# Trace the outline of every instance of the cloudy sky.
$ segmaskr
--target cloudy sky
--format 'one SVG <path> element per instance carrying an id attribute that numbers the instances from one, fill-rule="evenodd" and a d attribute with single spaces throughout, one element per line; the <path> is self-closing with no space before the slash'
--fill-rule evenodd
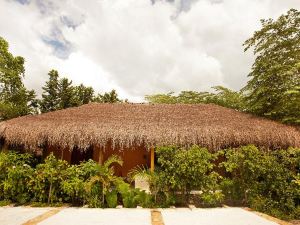
<path id="1" fill-rule="evenodd" d="M 260 18 L 276 18 L 281 14 L 292 8 L 300 9 L 300 0 L 294 0 L 116 0 L 0 0 L 0 36 L 4 37 L 10 44 L 10 49 L 13 54 L 23 56 L 26 61 L 26 87 L 35 89 L 40 95 L 42 86 L 47 79 L 47 72 L 51 69 L 57 69 L 61 75 L 72 79 L 75 84 L 83 83 L 94 88 L 98 92 L 102 92 L 116 89 L 122 98 L 127 98 L 132 101 L 142 101 L 145 94 L 176 92 L 183 90 L 209 90 L 211 86 L 222 85 L 237 90 L 245 84 L 253 61 L 252 52 L 244 53 L 242 43 L 252 35 L 254 31 L 260 28 Z"/>

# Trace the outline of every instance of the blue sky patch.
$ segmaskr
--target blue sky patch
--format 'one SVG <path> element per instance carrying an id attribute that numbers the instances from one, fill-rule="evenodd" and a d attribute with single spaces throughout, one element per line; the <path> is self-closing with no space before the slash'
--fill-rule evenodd
<path id="1" fill-rule="evenodd" d="M 30 0 L 14 0 L 23 5 L 25 5 L 30 3 Z"/>
<path id="2" fill-rule="evenodd" d="M 55 26 L 52 30 L 51 34 L 47 36 L 42 36 L 42 41 L 46 44 L 50 46 L 53 50 L 53 54 L 59 58 L 64 59 L 68 58 L 68 57 L 72 51 L 73 48 L 71 43 L 67 40 L 66 40 L 61 31 L 56 27 Z"/>

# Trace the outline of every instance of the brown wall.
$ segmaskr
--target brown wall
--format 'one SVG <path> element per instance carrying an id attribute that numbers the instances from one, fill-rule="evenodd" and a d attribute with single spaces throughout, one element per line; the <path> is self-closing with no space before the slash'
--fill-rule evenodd
<path id="1" fill-rule="evenodd" d="M 65 160 L 70 163 L 71 163 L 71 154 L 72 154 L 68 149 L 64 149 L 62 152 L 62 148 L 54 146 L 48 146 L 45 150 L 43 156 L 46 157 L 52 152 L 53 152 L 53 153 L 56 158 Z"/>
<path id="2" fill-rule="evenodd" d="M 99 152 L 103 150 L 103 162 L 108 159 L 112 154 L 117 155 L 121 157 L 123 161 L 123 165 L 122 167 L 118 165 L 114 165 L 115 174 L 119 176 L 123 176 L 123 177 L 127 176 L 128 172 L 132 169 L 137 166 L 142 166 L 142 165 L 150 167 L 150 152 L 144 147 L 140 146 L 133 149 L 128 148 L 123 150 L 114 150 L 108 145 L 105 149 L 101 148 L 93 147 L 93 160 L 99 162 Z M 48 146 L 44 153 L 44 157 L 47 157 L 52 151 L 56 158 L 66 160 L 71 164 L 72 154 L 76 154 L 76 151 L 71 152 L 66 148 L 63 152 L 61 149 L 54 146 Z"/>
<path id="3" fill-rule="evenodd" d="M 94 150 L 93 159 L 98 162 L 99 162 L 99 152 L 103 150 L 103 161 L 105 161 L 112 155 L 117 155 L 121 157 L 123 161 L 123 166 L 114 165 L 114 168 L 116 175 L 125 177 L 131 169 L 132 169 L 137 166 L 146 166 L 150 167 L 150 152 L 146 148 L 141 146 L 142 147 L 136 147 L 133 149 L 127 148 L 129 149 L 118 150 L 114 150 L 111 148 L 102 149 L 102 150 L 98 148 L 94 148 Z"/>

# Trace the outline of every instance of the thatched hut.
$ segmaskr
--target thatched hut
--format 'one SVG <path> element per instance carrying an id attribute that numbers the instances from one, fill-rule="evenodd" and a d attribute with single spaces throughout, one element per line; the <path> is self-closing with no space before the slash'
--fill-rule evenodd
<path id="1" fill-rule="evenodd" d="M 119 171 L 119 175 L 126 175 L 128 171 L 135 166 L 143 164 L 153 167 L 154 154 L 153 147 L 161 145 L 174 145 L 187 146 L 197 144 L 206 147 L 212 151 L 224 148 L 252 144 L 268 149 L 285 148 L 291 146 L 300 147 L 300 132 L 297 128 L 226 108 L 210 104 L 189 105 L 185 104 L 100 104 L 94 103 L 72 108 L 36 115 L 31 115 L 13 119 L 0 123 L 0 137 L 7 146 L 18 146 L 24 149 L 42 153 L 46 155 L 53 151 L 56 156 L 73 163 L 77 163 L 82 160 L 93 158 L 101 163 L 112 154 L 120 154 L 124 161 L 124 166 Z"/>

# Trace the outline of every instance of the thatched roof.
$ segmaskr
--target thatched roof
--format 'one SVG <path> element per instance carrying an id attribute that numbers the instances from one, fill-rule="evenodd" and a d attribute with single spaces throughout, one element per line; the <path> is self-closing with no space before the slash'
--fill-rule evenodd
<path id="1" fill-rule="evenodd" d="M 300 147 L 300 133 L 299 129 L 230 109 L 210 104 L 187 105 L 183 104 L 100 104 L 95 103 L 38 115 L 31 115 L 13 119 L 0 123 L 0 137 L 5 139 L 10 144 L 23 145 L 27 148 L 35 148 L 46 144 L 51 145 L 57 145 L 71 149 L 75 146 L 83 149 L 92 146 L 107 146 L 107 142 L 114 147 L 122 149 L 126 147 L 141 145 L 153 146 L 158 145 L 188 145 L 197 144 L 208 148 L 212 150 L 249 144 L 271 148 L 286 148 L 290 146 Z"/>

